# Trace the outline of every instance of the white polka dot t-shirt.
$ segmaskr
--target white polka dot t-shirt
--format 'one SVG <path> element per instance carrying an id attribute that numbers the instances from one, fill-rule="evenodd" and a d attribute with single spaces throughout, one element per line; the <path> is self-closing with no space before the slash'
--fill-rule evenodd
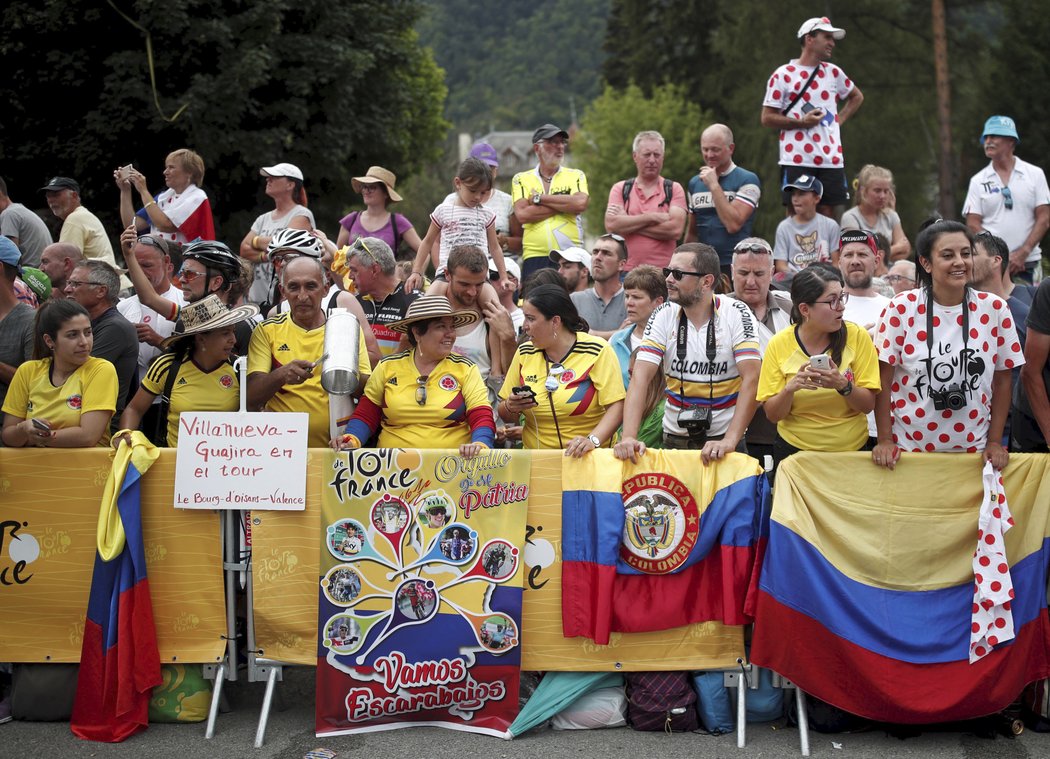
<path id="1" fill-rule="evenodd" d="M 806 90 L 786 115 L 799 120 L 812 108 L 823 108 L 826 116 L 814 127 L 807 129 L 797 128 L 785 129 L 780 132 L 779 164 L 828 168 L 843 168 L 844 160 L 837 114 L 837 102 L 847 97 L 855 86 L 839 66 L 823 63 Z M 769 81 L 762 106 L 774 108 L 780 113 L 791 102 L 809 78 L 814 68 L 801 66 L 797 60 L 793 60 L 775 70 Z"/>
<path id="2" fill-rule="evenodd" d="M 1025 361 L 1010 311 L 1003 299 L 989 293 L 969 290 L 967 301 L 969 312 L 967 341 L 963 341 L 962 304 L 951 307 L 934 304 L 932 352 L 927 344 L 927 290 L 917 289 L 898 294 L 890 302 L 878 322 L 875 341 L 880 360 L 893 366 L 894 372 L 890 388 L 893 438 L 896 444 L 906 451 L 977 452 L 985 448 L 990 422 L 993 372 L 1019 367 Z M 964 395 L 965 401 L 961 408 L 936 408 L 935 397 L 953 386 Z"/>

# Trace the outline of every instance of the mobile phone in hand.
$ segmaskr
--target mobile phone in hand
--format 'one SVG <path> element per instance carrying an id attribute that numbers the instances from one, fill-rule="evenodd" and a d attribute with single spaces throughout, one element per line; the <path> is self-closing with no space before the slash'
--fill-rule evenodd
<path id="1" fill-rule="evenodd" d="M 818 355 L 811 356 L 810 360 L 810 364 L 813 368 L 821 370 L 830 370 L 830 357 L 826 354 L 820 354 Z"/>
<path id="2" fill-rule="evenodd" d="M 51 432 L 52 429 L 49 423 L 44 420 L 36 418 L 34 418 L 31 420 L 34 427 L 41 431 L 46 432 Z"/>

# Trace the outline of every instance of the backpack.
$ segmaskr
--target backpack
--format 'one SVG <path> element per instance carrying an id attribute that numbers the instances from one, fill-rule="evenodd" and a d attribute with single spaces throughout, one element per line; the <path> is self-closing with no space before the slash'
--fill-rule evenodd
<path id="1" fill-rule="evenodd" d="M 631 178 L 624 181 L 622 192 L 622 197 L 624 205 L 624 211 L 628 210 L 630 195 L 636 180 L 635 178 Z M 664 191 L 665 197 L 663 202 L 658 205 L 665 206 L 670 209 L 673 193 L 673 181 L 665 178 L 663 181 L 664 185 Z"/>
<path id="2" fill-rule="evenodd" d="M 633 729 L 642 731 L 689 732 L 696 730 L 699 724 L 696 706 L 697 695 L 692 686 L 688 672 L 636 672 L 624 674 L 627 684 L 627 716 L 629 724 Z"/>
<path id="3" fill-rule="evenodd" d="M 390 221 L 393 231 L 393 242 L 392 251 L 396 259 L 398 250 L 401 240 L 401 236 L 397 221 L 396 213 L 390 212 Z M 359 217 L 361 212 L 357 211 L 353 211 L 348 216 L 349 224 L 343 226 L 349 233 Z"/>

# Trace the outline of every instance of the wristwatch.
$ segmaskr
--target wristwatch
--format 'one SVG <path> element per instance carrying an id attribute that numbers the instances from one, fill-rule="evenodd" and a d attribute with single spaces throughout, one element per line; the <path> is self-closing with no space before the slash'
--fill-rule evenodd
<path id="1" fill-rule="evenodd" d="M 592 444 L 596 448 L 601 447 L 601 441 L 597 436 L 593 434 L 588 434 L 587 438 Z"/>
<path id="2" fill-rule="evenodd" d="M 541 199 L 541 193 L 535 192 L 532 197 L 532 205 L 540 205 Z"/>
<path id="3" fill-rule="evenodd" d="M 853 390 L 853 384 L 852 380 L 847 380 L 847 384 L 841 389 L 835 391 L 842 396 L 847 396 L 851 394 Z"/>

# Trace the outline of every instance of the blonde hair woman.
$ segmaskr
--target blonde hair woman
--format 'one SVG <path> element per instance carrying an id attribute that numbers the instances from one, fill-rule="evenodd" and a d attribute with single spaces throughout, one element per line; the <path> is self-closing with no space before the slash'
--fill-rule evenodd
<path id="1" fill-rule="evenodd" d="M 892 172 L 882 167 L 868 164 L 861 169 L 854 183 L 857 204 L 843 214 L 840 224 L 841 229 L 858 229 L 880 234 L 890 241 L 890 257 L 892 261 L 907 259 L 911 250 L 910 243 L 903 230 L 900 218 L 895 209 L 895 189 Z"/>

